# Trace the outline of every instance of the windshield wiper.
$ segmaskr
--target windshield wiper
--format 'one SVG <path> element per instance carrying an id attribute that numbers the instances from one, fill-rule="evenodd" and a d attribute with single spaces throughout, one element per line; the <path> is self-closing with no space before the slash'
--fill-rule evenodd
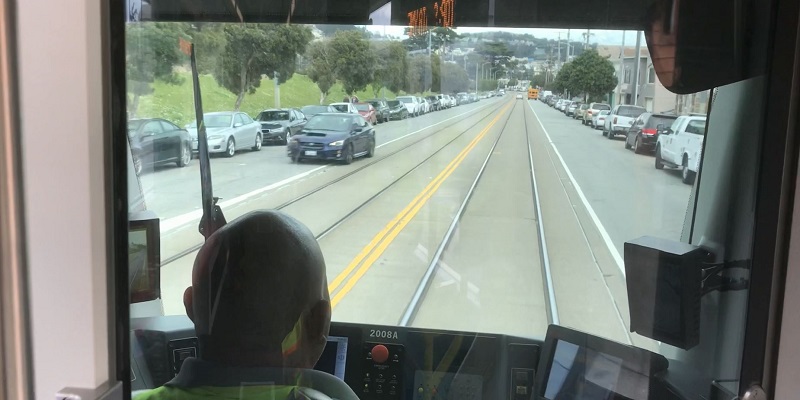
<path id="1" fill-rule="evenodd" d="M 197 71 L 194 45 L 192 42 L 189 46 L 190 59 L 192 72 L 193 86 L 196 120 L 198 139 L 198 155 L 200 167 L 202 207 L 203 211 L 199 226 L 199 232 L 203 235 L 206 240 L 217 230 L 227 223 L 221 209 L 217 204 L 219 198 L 213 196 L 210 161 L 209 156 L 206 130 L 203 113 L 198 72 Z M 182 48 L 183 50 L 183 39 L 181 39 Z"/>

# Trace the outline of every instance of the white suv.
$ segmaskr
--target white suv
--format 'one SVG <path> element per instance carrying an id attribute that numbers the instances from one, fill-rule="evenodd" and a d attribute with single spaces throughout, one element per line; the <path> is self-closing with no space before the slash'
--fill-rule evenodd
<path id="1" fill-rule="evenodd" d="M 699 169 L 700 161 L 706 128 L 706 117 L 696 116 L 679 116 L 668 129 L 659 125 L 655 154 L 655 169 L 661 169 L 665 166 L 678 167 L 682 168 L 682 181 L 687 184 L 692 184 Z"/>
<path id="2" fill-rule="evenodd" d="M 395 99 L 402 102 L 406 108 L 410 116 L 415 117 L 421 115 L 423 111 L 422 106 L 419 102 L 417 96 L 399 96 Z"/>

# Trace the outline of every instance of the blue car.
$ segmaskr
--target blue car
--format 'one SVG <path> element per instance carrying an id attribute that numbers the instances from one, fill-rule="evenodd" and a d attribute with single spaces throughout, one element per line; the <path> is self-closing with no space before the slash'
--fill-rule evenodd
<path id="1" fill-rule="evenodd" d="M 305 159 L 332 161 L 339 161 L 345 164 L 350 164 L 354 158 L 363 156 L 372 157 L 375 152 L 375 132 L 373 126 L 358 114 L 330 113 L 323 113 L 313 116 L 299 133 L 293 136 L 287 146 L 287 155 L 295 162 Z"/>

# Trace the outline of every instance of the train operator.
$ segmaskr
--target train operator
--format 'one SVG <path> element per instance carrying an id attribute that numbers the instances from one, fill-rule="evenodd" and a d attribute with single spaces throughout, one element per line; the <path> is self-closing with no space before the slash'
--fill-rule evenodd
<path id="1" fill-rule="evenodd" d="M 177 376 L 162 387 L 136 395 L 134 400 L 233 399 L 357 399 L 356 395 L 344 382 L 329 374 L 313 370 L 326 345 L 331 312 L 324 259 L 318 244 L 310 230 L 289 215 L 273 211 L 255 211 L 232 221 L 210 236 L 197 255 L 192 272 L 192 286 L 185 290 L 184 299 L 187 314 L 194 324 L 199 344 L 199 357 L 185 360 Z"/>

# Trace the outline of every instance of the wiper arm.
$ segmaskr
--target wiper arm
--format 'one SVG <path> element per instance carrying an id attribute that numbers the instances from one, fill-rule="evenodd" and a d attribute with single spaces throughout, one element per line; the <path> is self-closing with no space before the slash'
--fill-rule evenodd
<path id="1" fill-rule="evenodd" d="M 192 72 L 193 87 L 198 139 L 198 155 L 200 167 L 202 205 L 203 213 L 199 226 L 199 232 L 203 235 L 206 240 L 217 230 L 227 223 L 221 209 L 217 204 L 219 198 L 213 196 L 213 192 L 210 162 L 208 148 L 206 128 L 204 120 L 199 80 L 196 64 L 196 59 L 194 45 L 190 43 L 190 56 Z"/>

